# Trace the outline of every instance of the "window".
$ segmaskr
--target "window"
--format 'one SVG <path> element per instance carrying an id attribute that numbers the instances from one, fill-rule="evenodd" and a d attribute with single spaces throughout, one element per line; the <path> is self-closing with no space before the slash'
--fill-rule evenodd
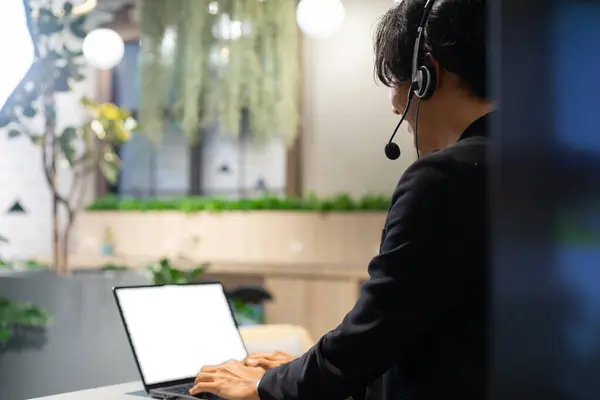
<path id="1" fill-rule="evenodd" d="M 220 134 L 217 125 L 207 131 L 199 147 L 190 146 L 187 140 L 173 123 L 165 129 L 160 146 L 154 148 L 144 133 L 138 133 L 118 150 L 123 164 L 118 184 L 111 188 L 111 192 L 123 196 L 142 197 L 171 197 L 189 194 L 196 195 L 234 197 L 253 197 L 267 193 L 276 195 L 285 194 L 286 176 L 286 159 L 287 153 L 284 143 L 276 140 L 264 145 L 256 145 L 246 138 L 234 139 Z M 135 114 L 139 102 L 138 41 L 127 42 L 123 61 L 113 72 L 113 101 L 120 106 L 130 109 Z"/>

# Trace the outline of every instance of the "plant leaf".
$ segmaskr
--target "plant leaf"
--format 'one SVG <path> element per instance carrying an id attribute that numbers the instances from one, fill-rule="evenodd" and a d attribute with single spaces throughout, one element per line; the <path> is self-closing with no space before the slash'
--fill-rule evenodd
<path id="1" fill-rule="evenodd" d="M 121 266 L 113 264 L 108 264 L 102 267 L 102 271 L 126 271 L 128 268 L 124 266 Z"/>
<path id="2" fill-rule="evenodd" d="M 169 268 L 168 272 L 170 276 L 170 281 L 173 283 L 186 283 L 183 275 L 181 271 L 178 270 L 173 268 Z"/>
<path id="3" fill-rule="evenodd" d="M 41 327 L 46 326 L 49 322 L 49 317 L 45 311 L 33 305 L 29 304 L 23 304 L 16 308 L 17 312 L 16 313 L 15 319 L 19 325 L 35 327 Z"/>
<path id="4" fill-rule="evenodd" d="M 204 264 L 200 266 L 187 273 L 187 279 L 188 283 L 192 283 L 197 282 L 200 277 L 206 270 L 208 266 L 208 264 Z"/>
<path id="5" fill-rule="evenodd" d="M 170 268 L 168 267 L 164 267 L 162 264 L 158 274 L 160 282 L 163 284 L 168 284 L 173 283 L 172 280 L 172 276 L 170 272 Z"/>
<path id="6" fill-rule="evenodd" d="M 56 17 L 51 9 L 47 8 L 42 8 L 39 10 L 39 14 L 37 22 L 37 28 L 40 35 L 49 36 L 61 31 L 64 27 L 60 19 Z"/>
<path id="7" fill-rule="evenodd" d="M 55 72 L 54 79 L 54 91 L 61 93 L 70 91 L 69 80 L 70 74 L 69 65 L 57 68 Z"/>
<path id="8" fill-rule="evenodd" d="M 5 343 L 9 341 L 12 337 L 13 335 L 13 331 L 8 327 L 4 327 L 0 326 L 0 343 Z"/>
<path id="9" fill-rule="evenodd" d="M 86 37 L 87 33 L 84 28 L 84 24 L 86 19 L 85 16 L 80 16 L 75 19 L 69 24 L 69 28 L 72 34 L 78 38 L 80 39 L 84 39 Z"/>
<path id="10" fill-rule="evenodd" d="M 22 111 L 23 116 L 24 116 L 28 118 L 32 118 L 36 116 L 37 112 L 37 111 L 32 105 L 28 105 L 24 107 Z"/>
<path id="11" fill-rule="evenodd" d="M 57 61 L 63 59 L 62 55 L 57 52 L 58 51 L 53 50 L 49 50 L 46 56 L 46 57 L 48 60 Z"/>
<path id="12" fill-rule="evenodd" d="M 44 141 L 44 136 L 42 135 L 30 134 L 32 135 L 29 135 L 31 140 L 33 144 L 38 145 L 42 145 Z"/>
<path id="13" fill-rule="evenodd" d="M 63 7 L 64 15 L 68 17 L 69 16 L 71 15 L 73 8 L 73 4 L 70 2 L 66 2 Z"/>
<path id="14" fill-rule="evenodd" d="M 58 138 L 59 143 L 59 147 L 63 155 L 64 155 L 70 166 L 72 166 L 75 160 L 76 152 L 74 145 L 74 141 L 77 137 L 76 129 L 72 127 L 67 127 Z"/>
<path id="15" fill-rule="evenodd" d="M 161 268 L 170 268 L 170 263 L 168 259 L 169 258 L 162 258 L 159 260 L 159 264 Z"/>
<path id="16" fill-rule="evenodd" d="M 107 150 L 104 155 L 104 157 L 100 160 L 99 167 L 103 175 L 108 182 L 112 184 L 116 184 L 118 180 L 120 168 L 120 160 L 113 151 Z"/>
<path id="17" fill-rule="evenodd" d="M 68 66 L 68 72 L 70 76 L 70 78 L 77 82 L 78 82 L 82 81 L 85 77 L 86 76 L 82 73 L 83 65 L 80 63 L 74 62 L 70 62 Z"/>
<path id="18" fill-rule="evenodd" d="M 70 58 L 75 58 L 83 56 L 83 51 L 81 50 L 72 50 L 65 45 L 64 47 L 63 45 L 63 52 Z"/>

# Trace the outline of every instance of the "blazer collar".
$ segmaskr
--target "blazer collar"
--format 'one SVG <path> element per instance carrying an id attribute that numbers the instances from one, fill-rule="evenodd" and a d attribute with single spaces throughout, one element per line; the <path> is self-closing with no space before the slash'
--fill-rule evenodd
<path id="1" fill-rule="evenodd" d="M 464 139 L 471 137 L 480 136 L 487 136 L 490 128 L 491 122 L 491 113 L 488 113 L 473 122 L 463 133 L 460 137 L 457 142 L 459 142 Z"/>

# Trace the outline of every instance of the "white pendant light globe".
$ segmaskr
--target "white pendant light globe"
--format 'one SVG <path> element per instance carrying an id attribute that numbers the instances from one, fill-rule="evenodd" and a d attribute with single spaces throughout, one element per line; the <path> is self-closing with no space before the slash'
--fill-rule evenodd
<path id="1" fill-rule="evenodd" d="M 298 24 L 302 32 L 307 35 L 318 38 L 327 38 L 332 36 L 340 29 L 345 17 L 345 10 L 341 0 L 301 0 L 298 5 L 296 15 Z"/>
<path id="2" fill-rule="evenodd" d="M 113 30 L 105 28 L 99 28 L 91 31 L 86 37 L 83 42 L 82 49 L 85 60 L 92 66 L 99 69 L 108 70 L 112 69 L 120 63 L 124 56 L 125 48 L 123 39 L 118 33 Z"/>

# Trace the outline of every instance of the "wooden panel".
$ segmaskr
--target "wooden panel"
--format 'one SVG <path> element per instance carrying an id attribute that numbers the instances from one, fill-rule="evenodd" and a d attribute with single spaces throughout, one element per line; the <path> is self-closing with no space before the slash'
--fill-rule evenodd
<path id="1" fill-rule="evenodd" d="M 347 280 L 309 280 L 307 283 L 307 296 L 305 300 L 305 306 L 309 317 L 307 323 L 306 327 L 314 338 L 320 338 L 326 333 L 339 325 L 345 316 L 353 307 L 358 297 L 358 285 L 357 281 Z"/>
<path id="2" fill-rule="evenodd" d="M 265 280 L 265 287 L 274 295 L 274 302 L 267 305 L 266 310 L 267 323 L 288 323 L 303 326 L 308 330 L 312 337 L 316 340 L 339 324 L 347 313 L 351 310 L 357 300 L 359 287 L 358 280 L 332 279 L 272 278 L 268 276 Z"/>
<path id="3" fill-rule="evenodd" d="M 315 213 L 266 211 L 211 213 L 206 212 L 191 214 L 176 212 L 163 211 L 159 212 L 85 212 L 80 214 L 76 222 L 74 237 L 78 239 L 75 245 L 73 256 L 87 257 L 98 253 L 108 228 L 112 230 L 116 254 L 125 259 L 134 259 L 142 256 L 157 259 L 166 255 L 173 257 L 181 256 L 199 262 L 226 263 L 273 264 L 282 265 L 312 264 L 346 269 L 358 268 L 363 272 L 372 258 L 378 251 L 382 228 L 386 214 L 382 212 L 348 213 Z"/>
<path id="4" fill-rule="evenodd" d="M 266 316 L 266 322 L 270 324 L 282 323 L 286 323 L 303 326 L 311 333 L 307 325 L 307 317 L 305 299 L 307 296 L 307 290 L 306 279 L 298 278 L 270 277 L 265 277 L 264 286 L 272 295 L 275 301 L 267 304 L 265 308 Z"/>

